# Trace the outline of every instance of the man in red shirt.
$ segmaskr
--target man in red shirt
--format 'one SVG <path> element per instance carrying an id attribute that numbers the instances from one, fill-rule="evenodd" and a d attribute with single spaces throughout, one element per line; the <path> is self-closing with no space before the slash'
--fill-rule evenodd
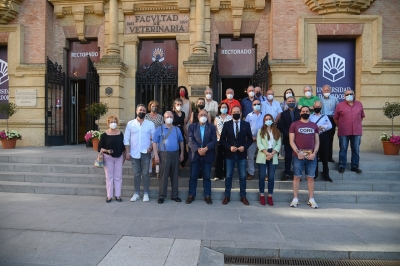
<path id="1" fill-rule="evenodd" d="M 361 169 L 359 169 L 359 148 L 361 140 L 362 132 L 362 121 L 365 116 L 362 103 L 354 100 L 354 90 L 346 90 L 345 93 L 345 101 L 338 104 L 335 110 L 334 116 L 334 120 L 337 125 L 338 129 L 339 144 L 340 148 L 339 155 L 339 173 L 344 173 L 347 163 L 347 153 L 349 141 L 350 143 L 352 153 L 351 158 L 351 171 L 358 173 L 362 173 Z"/>
<path id="2" fill-rule="evenodd" d="M 232 110 L 234 106 L 236 106 L 241 107 L 240 102 L 237 100 L 233 98 L 234 94 L 234 92 L 232 88 L 228 88 L 226 91 L 226 99 L 225 99 L 221 102 L 228 104 L 229 108 L 229 112 L 227 112 L 231 115 L 232 114 Z"/>

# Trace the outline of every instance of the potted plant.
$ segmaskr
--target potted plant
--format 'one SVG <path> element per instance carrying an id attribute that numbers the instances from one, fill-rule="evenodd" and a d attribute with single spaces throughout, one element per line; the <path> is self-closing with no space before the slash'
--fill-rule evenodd
<path id="1" fill-rule="evenodd" d="M 91 142 L 93 146 L 93 148 L 96 152 L 98 149 L 98 144 L 101 137 L 101 135 L 105 132 L 99 131 L 91 130 L 86 133 L 85 137 L 84 137 L 86 142 Z"/>
<path id="2" fill-rule="evenodd" d="M 87 112 L 98 120 L 97 124 L 98 126 L 99 124 L 100 117 L 106 114 L 107 113 L 109 108 L 108 107 L 106 103 L 99 102 L 95 102 L 90 105 L 88 105 L 86 106 L 86 110 Z M 99 125 L 98 127 L 99 131 L 100 130 Z"/>
<path id="3" fill-rule="evenodd" d="M 383 112 L 385 116 L 392 120 L 392 134 L 383 133 L 380 138 L 381 139 L 384 150 L 384 154 L 389 155 L 397 155 L 399 154 L 400 146 L 400 136 L 395 136 L 394 133 L 394 118 L 398 116 L 400 116 L 400 103 L 393 102 L 393 103 L 386 102 L 384 107 L 383 108 Z"/>
<path id="4" fill-rule="evenodd" d="M 17 106 L 13 103 L 0 103 L 0 115 L 4 116 L 6 120 L 6 130 L 1 131 L 0 134 L 0 138 L 3 150 L 4 149 L 12 149 L 16 147 L 16 142 L 18 139 L 22 139 L 22 136 L 15 130 L 9 130 L 8 125 L 8 120 L 11 116 L 17 112 Z"/>

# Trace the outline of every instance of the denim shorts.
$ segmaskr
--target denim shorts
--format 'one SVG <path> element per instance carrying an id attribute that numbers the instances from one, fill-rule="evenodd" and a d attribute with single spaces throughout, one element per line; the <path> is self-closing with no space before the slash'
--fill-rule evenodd
<path id="1" fill-rule="evenodd" d="M 309 160 L 305 159 L 301 160 L 296 156 L 293 156 L 293 164 L 294 164 L 293 168 L 294 172 L 294 176 L 302 176 L 303 168 L 304 165 L 306 176 L 313 177 L 315 176 L 315 172 L 317 164 L 317 158 L 314 158 L 314 160 Z"/>

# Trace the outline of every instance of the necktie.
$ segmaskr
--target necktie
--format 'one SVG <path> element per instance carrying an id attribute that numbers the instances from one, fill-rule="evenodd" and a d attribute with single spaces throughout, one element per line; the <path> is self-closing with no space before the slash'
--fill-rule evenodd
<path id="1" fill-rule="evenodd" d="M 235 121 L 236 125 L 236 133 L 235 137 L 238 138 L 239 133 L 239 129 L 238 124 L 239 121 Z"/>

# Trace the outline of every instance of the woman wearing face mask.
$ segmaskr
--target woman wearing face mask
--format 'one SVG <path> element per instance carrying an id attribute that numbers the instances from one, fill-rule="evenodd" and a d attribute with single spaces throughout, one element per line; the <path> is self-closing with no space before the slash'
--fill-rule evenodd
<path id="1" fill-rule="evenodd" d="M 187 139 L 187 128 L 185 125 L 185 116 L 186 118 L 185 112 L 182 111 L 183 102 L 180 98 L 176 98 L 173 105 L 173 110 L 172 112 L 174 116 L 172 124 L 180 129 L 183 137 L 184 137 L 184 159 L 180 163 L 181 168 L 184 168 L 186 162 L 188 158 L 188 153 L 186 149 Z"/>
<path id="2" fill-rule="evenodd" d="M 122 132 L 117 129 L 118 122 L 118 118 L 115 116 L 111 116 L 107 118 L 108 130 L 102 134 L 99 143 L 98 150 L 104 157 L 104 168 L 106 179 L 106 185 L 107 195 L 106 202 L 110 203 L 114 195 L 116 201 L 122 202 L 121 196 L 122 178 L 122 167 L 125 160 L 125 146 L 123 142 L 124 137 Z"/>
<path id="3" fill-rule="evenodd" d="M 280 103 L 282 110 L 283 111 L 287 110 L 288 108 L 286 101 L 287 101 L 287 97 L 293 96 L 294 98 L 295 96 L 295 95 L 292 89 L 290 88 L 285 91 L 283 96 L 284 100 L 284 101 Z M 297 101 L 296 104 L 297 106 Z"/>
<path id="4" fill-rule="evenodd" d="M 145 115 L 145 119 L 151 121 L 155 125 L 155 129 L 156 129 L 163 124 L 163 116 L 159 114 L 158 113 L 159 108 L 159 104 L 157 101 L 153 100 L 148 104 L 148 109 L 150 112 Z M 153 151 L 152 151 L 150 163 L 149 168 L 149 173 L 152 173 L 153 161 L 154 155 Z M 159 165 L 156 165 L 156 172 L 158 178 L 159 169 Z"/>
<path id="5" fill-rule="evenodd" d="M 184 86 L 179 86 L 178 89 L 178 93 L 177 98 L 179 98 L 182 102 L 182 107 L 181 111 L 185 113 L 185 125 L 188 126 L 188 122 L 192 112 L 191 107 L 191 103 L 188 96 L 188 92 L 186 87 Z"/>
<path id="6" fill-rule="evenodd" d="M 229 112 L 229 107 L 227 103 L 221 102 L 218 107 L 219 112 L 214 121 L 217 131 L 216 130 L 217 135 L 217 139 L 218 143 L 217 148 L 217 154 L 215 166 L 215 176 L 214 180 L 223 180 L 226 175 L 225 162 L 225 156 L 224 149 L 222 145 L 220 145 L 220 135 L 222 131 L 224 123 L 228 121 L 232 120 L 232 116 L 228 114 Z"/>
<path id="7" fill-rule="evenodd" d="M 198 98 L 197 103 L 197 110 L 196 112 L 192 112 L 191 115 L 190 120 L 190 124 L 196 123 L 199 122 L 198 117 L 198 115 L 199 111 L 205 108 L 205 99 L 203 98 Z M 208 122 L 211 123 L 211 117 L 209 113 L 208 114 Z"/>
<path id="8" fill-rule="evenodd" d="M 264 124 L 258 132 L 257 137 L 257 143 L 258 151 L 256 161 L 259 167 L 259 173 L 265 173 L 268 167 L 268 196 L 267 201 L 268 205 L 273 206 L 273 200 L 272 198 L 274 186 L 274 176 L 277 164 L 278 164 L 278 157 L 277 153 L 279 152 L 281 145 L 281 134 L 274 122 L 273 116 L 267 113 L 264 117 Z M 259 181 L 260 203 L 262 205 L 266 205 L 264 193 L 265 185 L 265 181 L 262 174 L 260 174 Z"/>

